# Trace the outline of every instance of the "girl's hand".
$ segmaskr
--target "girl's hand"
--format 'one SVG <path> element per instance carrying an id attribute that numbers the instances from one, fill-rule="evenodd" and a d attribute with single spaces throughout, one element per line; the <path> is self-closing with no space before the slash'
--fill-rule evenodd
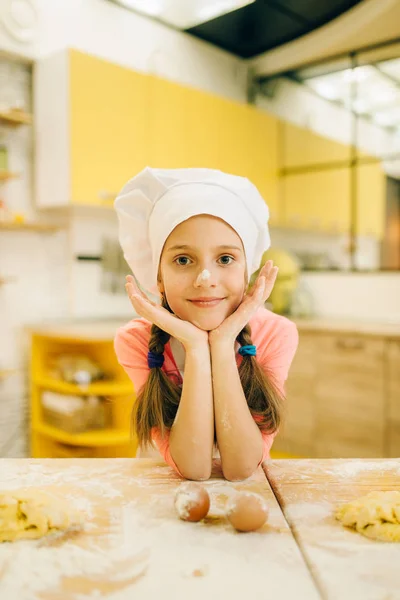
<path id="1" fill-rule="evenodd" d="M 151 301 L 137 286 L 133 276 L 129 275 L 126 278 L 125 288 L 136 313 L 158 326 L 159 328 L 168 333 L 182 343 L 186 349 L 208 344 L 208 332 L 200 329 L 189 322 L 181 319 L 171 313 L 163 307 Z"/>
<path id="2" fill-rule="evenodd" d="M 246 295 L 234 313 L 227 317 L 219 327 L 209 332 L 209 342 L 211 346 L 214 343 L 226 343 L 233 346 L 236 339 L 239 334 L 259 307 L 263 306 L 271 293 L 277 277 L 278 267 L 273 266 L 273 261 L 269 260 L 262 268 L 253 286 Z"/>

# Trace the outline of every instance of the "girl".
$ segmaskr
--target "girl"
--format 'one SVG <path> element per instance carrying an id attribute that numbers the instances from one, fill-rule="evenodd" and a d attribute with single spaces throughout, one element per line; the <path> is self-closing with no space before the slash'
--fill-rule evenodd
<path id="1" fill-rule="evenodd" d="M 165 170 L 147 168 L 126 184 L 115 201 L 119 222 L 119 238 L 125 257 L 135 277 L 127 276 L 126 289 L 136 313 L 141 316 L 118 330 L 115 340 L 116 355 L 132 381 L 137 393 L 132 419 L 140 447 L 155 446 L 168 464 L 186 479 L 203 480 L 210 478 L 214 445 L 218 448 L 224 476 L 230 481 L 246 479 L 267 458 L 282 419 L 283 388 L 298 342 L 297 329 L 292 322 L 265 309 L 264 305 L 272 290 L 278 270 L 269 260 L 261 270 L 253 288 L 248 290 L 249 276 L 259 268 L 261 257 L 270 244 L 268 228 L 268 208 L 254 185 L 244 178 L 209 169 L 179 169 Z M 144 290 L 161 296 L 161 304 L 153 302 L 138 286 L 137 281 Z"/>

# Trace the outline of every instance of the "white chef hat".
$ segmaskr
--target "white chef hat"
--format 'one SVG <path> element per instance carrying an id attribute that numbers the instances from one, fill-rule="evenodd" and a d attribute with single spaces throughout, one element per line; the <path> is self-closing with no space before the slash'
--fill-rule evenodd
<path id="1" fill-rule="evenodd" d="M 144 289 L 158 295 L 157 276 L 160 258 L 165 241 L 177 225 L 193 216 L 203 214 L 211 215 L 222 219 L 234 229 L 242 240 L 246 258 L 248 278 L 259 267 L 262 255 L 270 247 L 270 239 L 268 227 L 269 212 L 266 204 L 255 186 L 246 178 L 225 173 L 218 170 L 203 168 L 165 169 L 155 169 L 146 167 L 123 187 L 114 204 L 119 219 L 119 240 L 126 260 L 136 278 Z"/>

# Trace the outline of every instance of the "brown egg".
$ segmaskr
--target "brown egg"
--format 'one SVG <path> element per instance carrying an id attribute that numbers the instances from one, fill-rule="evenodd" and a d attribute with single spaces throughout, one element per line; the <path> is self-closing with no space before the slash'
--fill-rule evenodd
<path id="1" fill-rule="evenodd" d="M 267 520 L 268 516 L 268 508 L 263 498 L 255 493 L 245 492 L 238 492 L 228 503 L 226 507 L 226 516 L 235 529 L 242 532 L 247 532 L 256 530 L 262 527 Z"/>
<path id="2" fill-rule="evenodd" d="M 205 488 L 201 485 L 193 482 L 185 482 L 180 485 L 175 496 L 175 508 L 179 517 L 183 520 L 187 521 L 196 522 L 204 518 L 208 513 L 210 506 L 210 500 L 209 495 Z"/>

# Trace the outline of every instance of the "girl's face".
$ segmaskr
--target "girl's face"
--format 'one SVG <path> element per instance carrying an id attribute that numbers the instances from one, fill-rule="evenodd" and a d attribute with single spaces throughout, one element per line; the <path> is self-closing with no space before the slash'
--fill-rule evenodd
<path id="1" fill-rule="evenodd" d="M 241 238 L 224 220 L 208 215 L 199 215 L 190 218 L 177 226 L 168 237 L 164 245 L 161 257 L 159 272 L 160 277 L 159 290 L 164 294 L 171 309 L 180 318 L 190 322 L 202 330 L 209 331 L 219 326 L 228 316 L 234 312 L 241 302 L 245 293 L 247 276 L 245 255 Z"/>

